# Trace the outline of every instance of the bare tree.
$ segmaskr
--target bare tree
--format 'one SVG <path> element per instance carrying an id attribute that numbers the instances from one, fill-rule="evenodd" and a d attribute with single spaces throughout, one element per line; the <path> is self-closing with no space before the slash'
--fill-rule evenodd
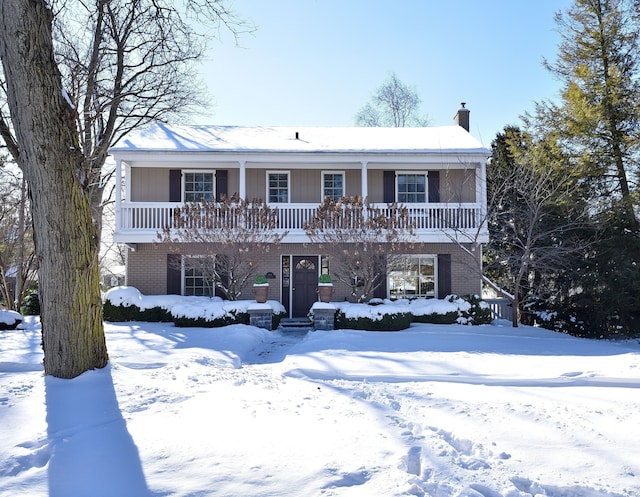
<path id="1" fill-rule="evenodd" d="M 5 166 L 0 158 L 0 296 L 3 304 L 11 309 L 18 310 L 27 290 L 28 281 L 35 279 L 35 254 L 34 250 L 30 216 L 27 199 L 26 182 L 20 173 Z"/>
<path id="2" fill-rule="evenodd" d="M 371 99 L 358 113 L 355 120 L 357 126 L 380 127 L 399 127 L 422 126 L 428 125 L 429 119 L 419 115 L 421 101 L 415 88 L 409 87 L 397 78 L 396 74 L 392 72 L 381 86 L 377 88 Z"/>
<path id="3" fill-rule="evenodd" d="M 167 226 L 158 236 L 158 243 L 168 244 L 173 252 L 190 254 L 179 263 L 188 270 L 195 271 L 205 280 L 221 291 L 230 301 L 238 299 L 261 265 L 261 255 L 278 246 L 287 233 L 278 231 L 278 211 L 258 199 L 250 202 L 236 196 L 218 201 L 203 201 L 199 203 L 188 203 L 176 209 L 172 226 Z"/>
<path id="4" fill-rule="evenodd" d="M 393 264 L 394 255 L 413 245 L 414 228 L 406 208 L 394 203 L 384 208 L 374 208 L 360 197 L 346 197 L 337 202 L 325 196 L 325 202 L 318 209 L 312 221 L 305 226 L 305 230 L 311 241 L 318 244 L 320 249 L 329 256 L 330 269 L 336 279 L 351 289 L 351 294 L 356 302 L 363 302 L 371 298 L 376 290 L 383 282 L 389 264 Z"/>
<path id="5" fill-rule="evenodd" d="M 204 46 L 192 27 L 229 26 L 235 33 L 237 18 L 225 6 L 225 0 L 187 0 L 181 3 L 193 17 L 182 16 L 173 3 L 155 0 L 107 0 L 55 2 L 53 11 L 46 0 L 0 0 L 0 54 L 4 76 L 1 88 L 6 92 L 7 106 L 0 107 L 0 133 L 8 150 L 22 170 L 29 185 L 38 263 L 45 373 L 67 378 L 76 376 L 87 370 L 105 366 L 108 360 L 103 331 L 98 259 L 102 197 L 106 183 L 103 171 L 108 149 L 129 131 L 150 121 L 178 115 L 191 101 L 192 64 L 203 54 Z"/>
<path id="6" fill-rule="evenodd" d="M 488 210 L 481 223 L 488 223 L 490 241 L 484 253 L 485 265 L 482 280 L 511 303 L 513 308 L 513 327 L 519 326 L 527 303 L 540 294 L 542 285 L 552 285 L 553 275 L 569 268 L 592 241 L 584 236 L 589 230 L 588 206 L 576 201 L 572 173 L 564 167 L 552 140 L 535 140 L 516 128 L 506 128 L 505 134 L 499 136 L 493 145 L 494 151 L 493 161 L 488 168 Z M 450 238 L 482 269 L 483 260 L 477 256 L 480 252 L 479 232 L 463 232 L 452 227 Z"/>

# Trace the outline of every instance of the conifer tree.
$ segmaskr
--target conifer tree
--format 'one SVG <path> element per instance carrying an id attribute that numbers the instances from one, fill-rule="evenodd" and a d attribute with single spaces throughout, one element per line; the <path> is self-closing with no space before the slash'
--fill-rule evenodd
<path id="1" fill-rule="evenodd" d="M 591 219 L 597 225 L 598 241 L 583 252 L 579 269 L 562 274 L 557 283 L 560 289 L 556 310 L 564 314 L 564 326 L 573 328 L 570 332 L 592 336 L 638 333 L 640 301 L 640 221 L 639 169 L 640 127 L 640 57 L 639 44 L 640 18 L 637 0 L 576 0 L 570 8 L 557 14 L 556 20 L 561 39 L 556 62 L 545 62 L 546 67 L 563 83 L 559 102 L 538 102 L 534 116 L 527 116 L 528 131 L 544 135 L 555 134 L 567 158 L 559 166 L 569 174 L 573 202 L 588 201 Z"/>
<path id="2" fill-rule="evenodd" d="M 557 59 L 554 63 L 546 62 L 546 67 L 563 82 L 560 104 L 540 103 L 537 108 L 537 117 L 547 130 L 558 130 L 567 150 L 576 161 L 571 164 L 583 178 L 584 186 L 589 188 L 596 208 L 609 211 L 630 230 L 638 231 L 638 161 L 640 122 L 640 56 L 638 38 L 638 17 L 633 15 L 633 6 L 628 0 L 576 0 L 574 5 L 565 12 L 557 13 L 556 20 L 561 37 Z"/>

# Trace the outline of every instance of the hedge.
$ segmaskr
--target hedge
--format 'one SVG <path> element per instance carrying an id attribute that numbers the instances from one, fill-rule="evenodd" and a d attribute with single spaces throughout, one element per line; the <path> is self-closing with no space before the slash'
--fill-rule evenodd
<path id="1" fill-rule="evenodd" d="M 412 320 L 412 314 L 405 312 L 384 314 L 381 319 L 372 319 L 367 317 L 347 318 L 343 311 L 337 310 L 334 323 L 335 329 L 350 329 L 374 331 L 399 331 L 410 327 Z"/>

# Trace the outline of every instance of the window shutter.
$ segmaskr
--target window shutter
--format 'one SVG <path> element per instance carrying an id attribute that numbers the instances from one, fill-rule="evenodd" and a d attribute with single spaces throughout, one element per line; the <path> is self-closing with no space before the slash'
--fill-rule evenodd
<path id="1" fill-rule="evenodd" d="M 390 204 L 395 202 L 395 171 L 383 171 L 383 202 Z"/>
<path id="2" fill-rule="evenodd" d="M 387 297 L 387 279 L 386 274 L 384 274 L 379 276 L 381 283 L 379 287 L 374 290 L 373 295 L 374 298 L 386 299 Z"/>
<path id="3" fill-rule="evenodd" d="M 216 170 L 216 201 L 222 201 L 222 197 L 228 197 L 228 170 Z"/>
<path id="4" fill-rule="evenodd" d="M 182 198 L 182 189 L 181 180 L 182 174 L 181 170 L 169 170 L 169 179 L 170 183 L 169 188 L 169 202 L 181 202 Z"/>
<path id="5" fill-rule="evenodd" d="M 440 203 L 440 171 L 428 171 L 428 202 L 433 203 Z"/>
<path id="6" fill-rule="evenodd" d="M 182 273 L 180 265 L 181 261 L 181 256 L 177 254 L 167 254 L 167 295 L 180 295 L 182 292 Z"/>
<path id="7" fill-rule="evenodd" d="M 451 294 L 452 283 L 451 280 L 451 254 L 438 254 L 438 298 L 442 299 Z"/>

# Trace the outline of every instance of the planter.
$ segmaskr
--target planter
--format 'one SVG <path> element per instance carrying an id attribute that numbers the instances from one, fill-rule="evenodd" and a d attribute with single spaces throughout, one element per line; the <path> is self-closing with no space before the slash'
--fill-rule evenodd
<path id="1" fill-rule="evenodd" d="M 318 289 L 319 299 L 321 302 L 328 303 L 332 301 L 333 285 L 331 284 L 326 284 L 318 283 Z"/>
<path id="2" fill-rule="evenodd" d="M 264 303 L 268 300 L 269 284 L 254 284 L 254 290 L 255 298 L 257 303 Z"/>

